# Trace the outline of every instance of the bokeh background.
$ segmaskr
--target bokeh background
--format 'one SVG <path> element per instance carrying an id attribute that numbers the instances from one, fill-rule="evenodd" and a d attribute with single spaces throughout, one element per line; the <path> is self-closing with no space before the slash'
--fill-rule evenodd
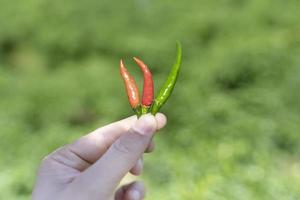
<path id="1" fill-rule="evenodd" d="M 300 39 L 299 0 L 192 0 L 186 1 L 162 0 L 91 0 L 87 1 L 59 0 L 0 0 L 0 192 L 0 199 L 28 199 L 32 190 L 36 169 L 44 155 L 98 127 L 132 114 L 118 70 L 119 59 L 124 58 L 130 71 L 142 85 L 141 73 L 131 59 L 132 55 L 140 57 L 152 68 L 157 89 L 161 88 L 175 57 L 175 40 L 183 43 L 183 64 L 178 83 L 171 98 L 162 111 L 168 116 L 168 125 L 156 138 L 157 149 L 154 153 L 145 157 L 145 170 L 142 178 L 148 187 L 147 199 L 170 200 L 188 199 L 193 200 L 297 200 L 300 196 Z"/>

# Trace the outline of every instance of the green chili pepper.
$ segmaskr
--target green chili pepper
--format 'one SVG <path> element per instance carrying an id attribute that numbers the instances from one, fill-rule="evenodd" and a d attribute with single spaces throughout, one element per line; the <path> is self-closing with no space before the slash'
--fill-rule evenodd
<path id="1" fill-rule="evenodd" d="M 182 54 L 182 50 L 180 42 L 178 42 L 176 43 L 177 53 L 176 60 L 170 72 L 166 81 L 160 91 L 158 96 L 155 99 L 152 105 L 151 112 L 154 116 L 166 102 L 171 94 L 175 86 L 179 72 L 181 64 Z"/>

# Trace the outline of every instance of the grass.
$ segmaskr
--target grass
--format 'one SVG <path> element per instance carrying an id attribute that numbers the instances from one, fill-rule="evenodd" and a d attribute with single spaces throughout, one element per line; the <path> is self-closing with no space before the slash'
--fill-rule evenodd
<path id="1" fill-rule="evenodd" d="M 127 102 L 118 70 L 118 61 L 122 56 L 135 77 L 140 77 L 140 72 L 129 59 L 132 55 L 140 57 L 151 67 L 154 75 L 156 91 L 164 82 L 175 55 L 175 41 L 180 40 L 183 45 L 183 62 L 181 74 L 172 96 L 162 111 L 168 116 L 168 126 L 155 139 L 158 147 L 154 153 L 145 157 L 145 169 L 143 177 L 148 187 L 147 199 L 178 200 L 184 199 L 227 200 L 277 199 L 292 200 L 298 199 L 300 183 L 300 122 L 300 96 L 298 92 L 300 81 L 300 27 L 298 9 L 300 2 L 293 0 L 284 1 L 256 0 L 188 1 L 141 1 L 91 1 L 19 1 L 1 2 L 0 15 L 0 173 L 0 199 L 28 199 L 32 190 L 36 169 L 44 155 L 98 127 L 132 114 Z"/>

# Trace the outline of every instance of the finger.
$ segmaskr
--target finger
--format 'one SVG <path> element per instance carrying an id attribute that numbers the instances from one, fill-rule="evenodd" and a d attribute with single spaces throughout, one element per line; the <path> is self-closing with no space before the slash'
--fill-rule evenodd
<path id="1" fill-rule="evenodd" d="M 165 115 L 161 113 L 157 113 L 155 116 L 155 118 L 157 122 L 157 130 L 159 130 L 163 128 L 166 124 L 167 123 L 167 119 Z M 145 153 L 149 153 L 153 152 L 155 148 L 155 144 L 153 140 L 152 138 L 146 150 L 145 149 Z"/>
<path id="2" fill-rule="evenodd" d="M 131 117 L 109 124 L 94 131 L 80 138 L 76 141 L 68 146 L 69 149 L 83 159 L 90 163 L 93 163 L 101 157 L 101 156 L 119 136 L 129 130 L 130 127 L 136 122 L 137 118 L 136 116 L 131 116 Z"/>
<path id="3" fill-rule="evenodd" d="M 153 152 L 155 148 L 155 144 L 153 140 L 154 139 L 152 139 L 149 144 L 146 150 L 145 149 L 145 153 L 149 153 Z"/>
<path id="4" fill-rule="evenodd" d="M 157 122 L 157 129 L 159 130 L 163 128 L 166 124 L 167 123 L 167 119 L 165 115 L 161 113 L 157 113 L 155 116 L 155 118 Z"/>
<path id="5" fill-rule="evenodd" d="M 80 171 L 82 171 L 86 169 L 103 155 L 115 140 L 117 140 L 121 135 L 129 130 L 129 129 L 137 120 L 136 116 L 132 116 L 125 119 L 110 124 L 96 130 L 82 137 L 73 143 L 64 147 L 59 149 L 47 156 L 47 160 L 54 161 Z M 157 124 L 157 128 L 160 129 L 164 127 L 166 123 L 166 118 L 162 113 L 157 113 L 155 117 Z M 151 151 L 151 145 L 149 150 L 147 147 L 146 152 Z M 43 163 L 49 163 L 48 161 Z"/>
<path id="6" fill-rule="evenodd" d="M 126 133 L 130 128 L 137 120 L 137 116 L 133 116 L 122 120 L 105 126 L 94 131 L 82 137 L 73 143 L 67 146 L 70 150 L 73 153 L 83 160 L 87 162 L 92 164 L 102 156 L 112 144 L 115 141 L 124 133 Z M 155 117 L 157 124 L 157 128 L 158 130 L 164 127 L 167 121 L 165 115 L 161 114 L 162 113 L 157 113 Z"/>
<path id="7" fill-rule="evenodd" d="M 145 195 L 145 188 L 142 182 L 134 182 L 127 185 L 123 186 L 119 189 L 117 191 L 115 195 L 115 200 L 140 200 L 144 199 Z"/>
<path id="8" fill-rule="evenodd" d="M 109 149 L 97 162 L 86 170 L 79 176 L 73 181 L 72 186 L 75 191 L 83 191 L 93 196 L 89 199 L 96 199 L 100 196 L 108 197 L 114 190 L 117 186 L 120 181 L 126 174 L 135 164 L 142 155 L 147 147 L 153 135 L 157 128 L 156 119 L 151 114 L 147 114 L 142 116 L 132 127 L 129 131 L 121 136 Z M 88 187 L 81 187 L 86 186 Z"/>
<path id="9" fill-rule="evenodd" d="M 60 164 L 60 165 L 69 167 L 75 169 L 79 171 L 82 171 L 87 168 L 92 164 L 85 160 L 84 160 L 81 158 L 69 148 L 63 147 L 61 147 L 46 157 L 43 161 L 41 166 L 42 168 L 46 167 L 48 170 L 48 166 L 51 165 L 52 165 L 53 162 Z"/>
<path id="10" fill-rule="evenodd" d="M 96 130 L 82 137 L 73 143 L 64 147 L 58 149 L 49 155 L 46 159 L 46 164 L 50 162 L 54 161 L 77 170 L 82 171 L 86 169 L 98 159 L 121 134 L 127 131 L 137 119 L 137 116 L 132 116 L 125 119 L 110 124 Z"/>
<path id="11" fill-rule="evenodd" d="M 135 165 L 131 168 L 130 173 L 136 176 L 140 175 L 142 173 L 143 169 L 143 158 L 142 158 L 138 159 L 138 160 Z"/>

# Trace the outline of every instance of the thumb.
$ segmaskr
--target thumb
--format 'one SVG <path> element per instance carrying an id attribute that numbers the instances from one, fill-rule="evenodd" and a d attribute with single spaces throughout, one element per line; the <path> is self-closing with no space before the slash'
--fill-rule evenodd
<path id="1" fill-rule="evenodd" d="M 138 119 L 135 124 L 114 143 L 112 145 L 104 155 L 93 165 L 81 174 L 73 183 L 75 188 L 82 192 L 83 186 L 89 194 L 95 195 L 95 197 L 91 197 L 88 199 L 96 199 L 104 196 L 109 197 L 113 193 L 115 189 L 118 185 L 121 180 L 126 174 L 135 164 L 141 156 L 147 147 L 154 133 L 157 129 L 157 123 L 155 118 L 152 114 L 147 114 Z"/>

